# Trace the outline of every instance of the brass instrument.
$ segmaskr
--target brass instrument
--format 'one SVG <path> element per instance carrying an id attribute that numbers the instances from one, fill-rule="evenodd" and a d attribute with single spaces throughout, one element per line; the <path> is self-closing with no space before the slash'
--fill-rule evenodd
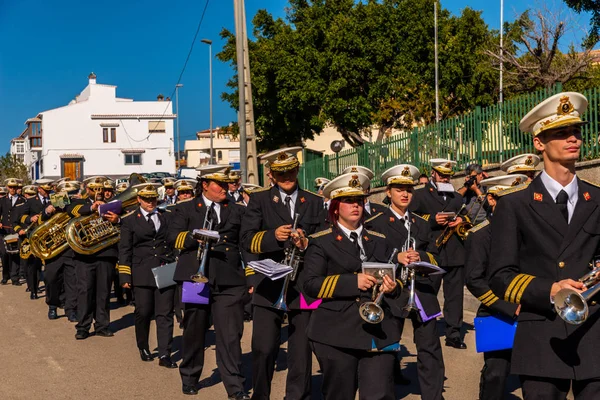
<path id="1" fill-rule="evenodd" d="M 359 308 L 359 314 L 364 321 L 371 324 L 377 324 L 383 321 L 385 314 L 383 309 L 380 305 L 383 298 L 384 293 L 382 289 L 383 279 L 385 275 L 385 270 L 379 270 L 374 276 L 377 280 L 377 284 L 373 288 L 372 301 L 361 304 Z M 392 254 L 389 259 L 387 264 L 395 264 L 394 260 L 398 253 L 398 249 L 394 247 Z M 377 292 L 377 297 L 374 296 Z"/>
<path id="2" fill-rule="evenodd" d="M 65 234 L 65 227 L 71 218 L 66 212 L 58 212 L 47 221 L 35 228 L 30 235 L 29 240 L 30 252 L 36 257 L 44 261 L 56 257 L 68 247 Z"/>
<path id="3" fill-rule="evenodd" d="M 468 232 L 473 226 L 468 217 L 466 215 L 462 217 L 464 221 L 452 228 L 447 225 L 442 233 L 436 240 L 436 246 L 439 247 L 445 245 L 452 235 L 456 233 L 462 241 L 467 238 Z M 447 222 L 454 222 L 458 218 L 460 213 L 466 206 L 463 203 L 463 205 L 456 214 L 456 216 Z"/>
<path id="4" fill-rule="evenodd" d="M 85 255 L 91 255 L 115 244 L 120 240 L 120 228 L 105 219 L 97 213 L 92 214 L 73 219 L 66 226 L 65 230 L 66 240 L 68 244 L 75 252 Z M 132 187 L 138 184 L 146 181 L 141 175 L 133 173 L 129 178 L 130 187 L 125 191 L 115 197 L 115 199 L 121 201 L 123 213 L 133 210 L 138 205 L 137 198 L 137 190 Z"/>
<path id="5" fill-rule="evenodd" d="M 24 234 L 25 238 L 22 240 L 21 245 L 19 250 L 20 258 L 24 259 L 28 259 L 30 257 L 31 253 L 31 248 L 28 235 L 29 232 L 37 222 L 37 221 L 29 224 L 29 226 L 25 229 L 25 233 Z M 41 215 L 41 213 L 40 212 L 38 215 L 37 213 L 38 219 Z"/>
<path id="6" fill-rule="evenodd" d="M 580 325 L 588 319 L 589 313 L 589 308 L 587 302 L 600 291 L 600 268 L 595 268 L 578 280 L 584 284 L 585 292 L 579 293 L 572 289 L 565 288 L 560 290 L 554 297 L 554 307 L 559 317 L 569 324 L 576 325 Z"/>
<path id="7" fill-rule="evenodd" d="M 416 274 L 414 269 L 403 265 L 402 270 L 404 272 L 401 277 L 405 277 L 402 281 L 405 286 L 409 278 L 410 280 L 410 285 L 409 300 L 407 304 L 403 309 L 409 313 L 413 311 L 418 313 L 419 309 L 416 304 L 415 299 L 415 290 Z M 416 250 L 416 242 L 415 238 L 411 236 L 410 228 L 412 224 L 408 220 L 408 235 L 404 245 L 402 249 L 403 252 L 407 251 L 411 249 Z"/>
<path id="8" fill-rule="evenodd" d="M 271 307 L 284 311 L 288 311 L 288 307 L 286 301 L 290 281 L 295 281 L 302 258 L 296 254 L 297 248 L 292 242 L 291 236 L 288 243 L 290 244 L 285 251 L 285 258 L 282 262 L 282 264 L 289 266 L 293 268 L 292 272 L 285 277 L 284 283 L 278 299 Z M 295 213 L 292 229 L 292 233 L 297 231 L 297 225 L 300 214 Z"/>
<path id="9" fill-rule="evenodd" d="M 197 258 L 200 262 L 199 268 L 196 274 L 192 275 L 190 279 L 194 282 L 199 283 L 204 283 L 208 282 L 208 278 L 205 276 L 205 272 L 206 264 L 208 257 L 208 248 L 210 239 L 203 235 L 193 234 L 194 239 L 202 241 L 200 242 L 197 253 Z M 207 210 L 203 224 L 203 230 L 212 230 L 213 221 L 208 218 L 209 214 L 208 210 Z"/>

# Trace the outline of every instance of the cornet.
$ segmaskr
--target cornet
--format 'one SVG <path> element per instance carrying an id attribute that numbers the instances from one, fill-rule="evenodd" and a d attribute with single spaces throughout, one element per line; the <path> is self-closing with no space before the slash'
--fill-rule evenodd
<path id="1" fill-rule="evenodd" d="M 285 277 L 284 283 L 279 297 L 272 307 L 283 311 L 288 311 L 286 300 L 290 281 L 295 281 L 302 258 L 298 255 L 296 255 L 297 247 L 292 242 L 291 236 L 289 240 L 289 245 L 285 251 L 285 258 L 282 264 L 293 267 L 292 272 Z M 292 228 L 292 232 L 297 232 L 297 224 L 300 215 L 296 212 L 294 218 Z"/>
<path id="2" fill-rule="evenodd" d="M 384 320 L 384 311 L 380 305 L 384 294 L 382 289 L 383 279 L 386 274 L 386 270 L 379 270 L 373 275 L 377 280 L 377 284 L 373 287 L 372 301 L 361 304 L 359 308 L 359 314 L 364 321 L 371 324 L 377 324 Z M 395 264 L 394 260 L 398 252 L 398 248 L 394 248 L 391 256 L 388 261 L 388 264 Z"/>
<path id="3" fill-rule="evenodd" d="M 560 290 L 554 297 L 554 306 L 558 316 L 566 322 L 573 325 L 578 325 L 586 321 L 589 315 L 589 308 L 587 304 L 588 300 L 600 291 L 600 268 L 595 268 L 578 280 L 584 284 L 585 292 L 579 293 L 572 289 L 565 288 Z"/>
<path id="4" fill-rule="evenodd" d="M 195 233 L 193 236 L 194 239 L 202 241 L 199 245 L 197 254 L 197 258 L 200 262 L 199 268 L 196 274 L 192 275 L 190 279 L 194 282 L 199 283 L 204 283 L 208 282 L 208 278 L 204 275 L 205 271 L 208 252 L 208 246 L 211 239 L 203 235 Z M 211 230 L 213 223 L 212 219 L 208 219 L 210 212 L 207 210 L 203 224 L 203 230 Z"/>
<path id="5" fill-rule="evenodd" d="M 409 313 L 413 311 L 419 312 L 419 308 L 416 306 L 415 297 L 415 288 L 416 274 L 414 269 L 403 266 L 401 270 L 401 279 L 404 285 L 406 284 L 408 279 L 410 279 L 410 285 L 409 300 L 407 304 L 403 309 Z M 411 236 L 411 222 L 407 220 L 408 228 L 408 235 L 405 243 L 402 248 L 402 251 L 405 252 L 411 249 L 416 250 L 416 242 L 415 238 Z"/>

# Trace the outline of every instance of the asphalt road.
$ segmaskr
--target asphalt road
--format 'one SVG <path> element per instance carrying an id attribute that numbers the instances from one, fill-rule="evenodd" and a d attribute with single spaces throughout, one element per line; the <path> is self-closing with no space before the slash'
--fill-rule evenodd
<path id="1" fill-rule="evenodd" d="M 181 383 L 177 369 L 169 370 L 159 367 L 157 362 L 145 363 L 140 360 L 135 343 L 133 321 L 133 307 L 116 308 L 111 311 L 111 329 L 116 333 L 113 338 L 93 337 L 80 341 L 74 340 L 75 328 L 64 316 L 54 321 L 47 320 L 47 308 L 43 299 L 31 301 L 23 286 L 17 287 L 0 285 L 0 354 L 1 366 L 0 399 L 104 399 L 190 399 L 181 393 Z M 483 360 L 474 350 L 473 314 L 466 313 L 465 320 L 467 351 L 443 347 L 446 370 L 445 396 L 447 400 L 478 399 L 479 374 Z M 226 394 L 216 369 L 214 335 L 210 330 L 206 352 L 206 364 L 201 380 L 203 386 L 197 399 L 227 399 Z M 402 367 L 405 376 L 412 380 L 411 386 L 397 386 L 397 399 L 420 399 L 416 373 L 416 353 L 412 338 L 412 327 L 408 321 L 405 327 L 403 342 L 406 347 Z M 283 399 L 286 371 L 285 353 L 287 346 L 284 336 L 273 384 L 272 400 Z M 251 385 L 250 354 L 251 323 L 246 323 L 242 342 L 248 391 Z M 320 374 L 317 362 L 313 360 L 313 398 L 319 399 Z M 181 330 L 176 326 L 173 359 L 180 362 Z M 520 399 L 520 392 L 512 379 L 508 399 Z M 152 330 L 151 337 L 151 347 L 156 345 L 155 334 Z M 440 331 L 443 325 L 440 321 Z"/>

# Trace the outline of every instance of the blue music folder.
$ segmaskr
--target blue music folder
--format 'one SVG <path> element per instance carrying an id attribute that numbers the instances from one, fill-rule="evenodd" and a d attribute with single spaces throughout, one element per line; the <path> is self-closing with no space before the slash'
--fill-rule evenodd
<path id="1" fill-rule="evenodd" d="M 478 353 L 485 352 L 512 349 L 517 325 L 517 321 L 509 318 L 494 316 L 488 316 L 484 317 L 477 317 L 474 321 L 476 345 L 476 350 Z"/>

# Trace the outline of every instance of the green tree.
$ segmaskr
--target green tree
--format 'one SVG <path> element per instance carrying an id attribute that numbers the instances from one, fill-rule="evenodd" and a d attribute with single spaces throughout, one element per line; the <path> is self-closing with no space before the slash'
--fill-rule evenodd
<path id="1" fill-rule="evenodd" d="M 585 12 L 589 12 L 592 14 L 590 24 L 590 30 L 588 36 L 584 42 L 585 47 L 592 48 L 597 43 L 600 37 L 600 0 L 564 0 L 567 5 L 578 13 Z"/>
<path id="2" fill-rule="evenodd" d="M 8 152 L 3 156 L 0 156 L 0 185 L 4 184 L 5 179 L 10 178 L 15 178 L 22 179 L 25 185 L 30 183 L 28 175 L 28 168 L 19 160 Z"/>

